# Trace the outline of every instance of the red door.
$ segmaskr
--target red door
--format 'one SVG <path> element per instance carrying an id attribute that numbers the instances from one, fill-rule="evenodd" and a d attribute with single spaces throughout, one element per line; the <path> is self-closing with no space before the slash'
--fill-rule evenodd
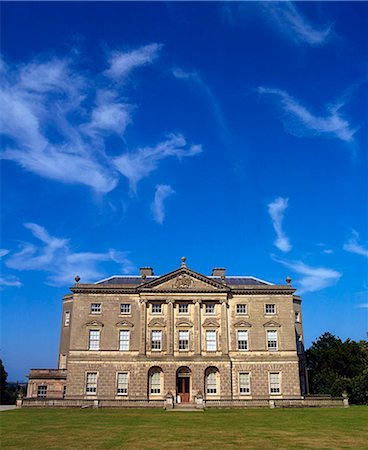
<path id="1" fill-rule="evenodd" d="M 180 399 L 182 403 L 189 402 L 190 398 L 190 381 L 189 377 L 178 377 L 177 387 L 177 391 L 180 397 Z"/>

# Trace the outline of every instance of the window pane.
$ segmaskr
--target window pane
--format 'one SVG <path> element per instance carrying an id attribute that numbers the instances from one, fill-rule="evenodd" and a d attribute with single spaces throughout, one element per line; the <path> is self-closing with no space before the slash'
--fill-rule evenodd
<path id="1" fill-rule="evenodd" d="M 101 304 L 99 303 L 92 303 L 91 306 L 91 312 L 92 314 L 96 314 L 101 313 Z"/>
<path id="2" fill-rule="evenodd" d="M 280 374 L 279 372 L 269 373 L 270 387 L 270 393 L 280 393 Z"/>
<path id="3" fill-rule="evenodd" d="M 100 330 L 90 330 L 89 333 L 89 350 L 99 350 L 100 334 Z"/>
<path id="4" fill-rule="evenodd" d="M 131 305 L 129 304 L 120 304 L 120 314 L 129 314 L 131 311 Z"/>
<path id="5" fill-rule="evenodd" d="M 96 393 L 97 389 L 97 373 L 95 372 L 88 372 L 86 378 L 86 392 L 87 394 L 92 393 L 92 394 Z"/>
<path id="6" fill-rule="evenodd" d="M 239 376 L 239 386 L 240 394 L 249 394 L 250 392 L 250 374 L 248 373 L 240 373 Z"/>
<path id="7" fill-rule="evenodd" d="M 237 304 L 237 314 L 247 314 L 247 305 L 245 304 Z"/>
<path id="8" fill-rule="evenodd" d="M 238 350 L 248 350 L 248 331 L 244 331 L 238 331 Z"/>
<path id="9" fill-rule="evenodd" d="M 154 372 L 151 376 L 151 394 L 160 394 L 161 380 L 161 373 L 157 371 L 158 372 Z"/>
<path id="10" fill-rule="evenodd" d="M 160 304 L 152 304 L 152 313 L 161 313 L 162 309 L 162 305 Z"/>
<path id="11" fill-rule="evenodd" d="M 209 351 L 216 351 L 217 347 L 216 342 L 216 331 L 206 331 L 206 350 Z"/>
<path id="12" fill-rule="evenodd" d="M 47 386 L 43 385 L 44 386 L 38 386 L 37 393 L 37 397 L 40 398 L 46 398 L 47 396 Z"/>
<path id="13" fill-rule="evenodd" d="M 130 332 L 127 330 L 121 330 L 119 334 L 119 350 L 129 350 Z"/>
<path id="14" fill-rule="evenodd" d="M 205 306 L 205 310 L 206 314 L 214 314 L 215 312 L 215 305 L 213 304 L 206 304 Z"/>
<path id="15" fill-rule="evenodd" d="M 117 382 L 117 394 L 122 395 L 126 395 L 128 392 L 128 374 L 126 373 L 118 373 Z"/>
<path id="16" fill-rule="evenodd" d="M 179 350 L 189 350 L 189 331 L 187 330 L 181 330 L 183 331 L 179 331 Z"/>
<path id="17" fill-rule="evenodd" d="M 187 304 L 179 304 L 179 310 L 178 310 L 180 314 L 184 314 L 188 313 L 189 309 L 189 305 Z"/>
<path id="18" fill-rule="evenodd" d="M 268 314 L 275 314 L 276 312 L 276 308 L 275 304 L 266 304 L 265 309 L 265 313 Z"/>
<path id="19" fill-rule="evenodd" d="M 70 312 L 68 311 L 65 312 L 64 326 L 69 326 L 70 322 Z"/>
<path id="20" fill-rule="evenodd" d="M 268 350 L 277 350 L 278 346 L 277 337 L 277 331 L 275 330 L 269 330 L 271 331 L 267 331 L 267 342 Z"/>
<path id="21" fill-rule="evenodd" d="M 216 372 L 211 372 L 207 374 L 206 381 L 206 390 L 207 394 L 216 394 L 217 392 Z"/>
<path id="22" fill-rule="evenodd" d="M 151 341 L 151 348 L 154 350 L 161 350 L 161 341 L 162 335 L 161 331 L 152 331 L 151 336 L 152 340 Z"/>

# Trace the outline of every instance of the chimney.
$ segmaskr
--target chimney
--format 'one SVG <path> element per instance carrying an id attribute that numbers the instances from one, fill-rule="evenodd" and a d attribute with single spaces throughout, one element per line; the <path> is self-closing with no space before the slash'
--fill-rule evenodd
<path id="1" fill-rule="evenodd" d="M 153 276 L 153 269 L 150 267 L 143 267 L 141 268 L 140 269 L 140 274 L 142 279 L 146 279 L 147 276 Z"/>
<path id="2" fill-rule="evenodd" d="M 226 268 L 213 268 L 212 271 L 212 276 L 216 276 L 221 277 L 222 280 L 224 280 L 226 275 Z"/>

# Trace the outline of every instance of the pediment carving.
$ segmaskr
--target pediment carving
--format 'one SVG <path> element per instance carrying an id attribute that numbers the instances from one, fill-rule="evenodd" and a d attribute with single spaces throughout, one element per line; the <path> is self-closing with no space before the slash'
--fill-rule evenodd
<path id="1" fill-rule="evenodd" d="M 183 326 L 188 327 L 193 327 L 193 325 L 192 321 L 191 321 L 187 319 L 180 319 L 176 322 L 176 326 L 179 327 Z"/>
<path id="2" fill-rule="evenodd" d="M 250 323 L 244 320 L 241 320 L 239 321 L 235 323 L 234 322 L 234 327 L 246 327 L 248 328 L 252 326 Z"/>
<path id="3" fill-rule="evenodd" d="M 165 327 L 165 320 L 160 318 L 153 318 L 148 324 L 149 327 Z"/>
<path id="4" fill-rule="evenodd" d="M 203 327 L 216 327 L 218 328 L 220 326 L 218 320 L 214 319 L 206 319 L 203 323 Z"/>
<path id="5" fill-rule="evenodd" d="M 193 288 L 195 283 L 194 282 L 193 278 L 189 276 L 190 275 L 184 273 L 179 275 L 175 278 L 172 287 L 178 289 L 189 289 Z"/>
<path id="6" fill-rule="evenodd" d="M 103 327 L 104 325 L 101 321 L 95 320 L 91 320 L 93 321 L 89 321 L 85 323 L 85 326 L 94 326 Z"/>
<path id="7" fill-rule="evenodd" d="M 278 322 L 271 320 L 263 324 L 264 327 L 281 327 L 281 323 L 280 325 Z"/>
<path id="8" fill-rule="evenodd" d="M 127 320 L 123 320 L 116 323 L 117 328 L 118 327 L 134 327 L 134 324 L 131 322 Z"/>

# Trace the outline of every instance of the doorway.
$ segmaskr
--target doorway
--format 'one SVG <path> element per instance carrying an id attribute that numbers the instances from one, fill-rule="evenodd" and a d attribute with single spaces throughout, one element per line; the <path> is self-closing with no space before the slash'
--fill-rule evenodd
<path id="1" fill-rule="evenodd" d="M 177 378 L 176 382 L 177 386 L 177 397 L 178 395 L 177 401 L 181 403 L 186 403 L 190 402 L 190 390 L 191 372 L 189 368 L 187 367 L 182 367 L 177 370 Z"/>

